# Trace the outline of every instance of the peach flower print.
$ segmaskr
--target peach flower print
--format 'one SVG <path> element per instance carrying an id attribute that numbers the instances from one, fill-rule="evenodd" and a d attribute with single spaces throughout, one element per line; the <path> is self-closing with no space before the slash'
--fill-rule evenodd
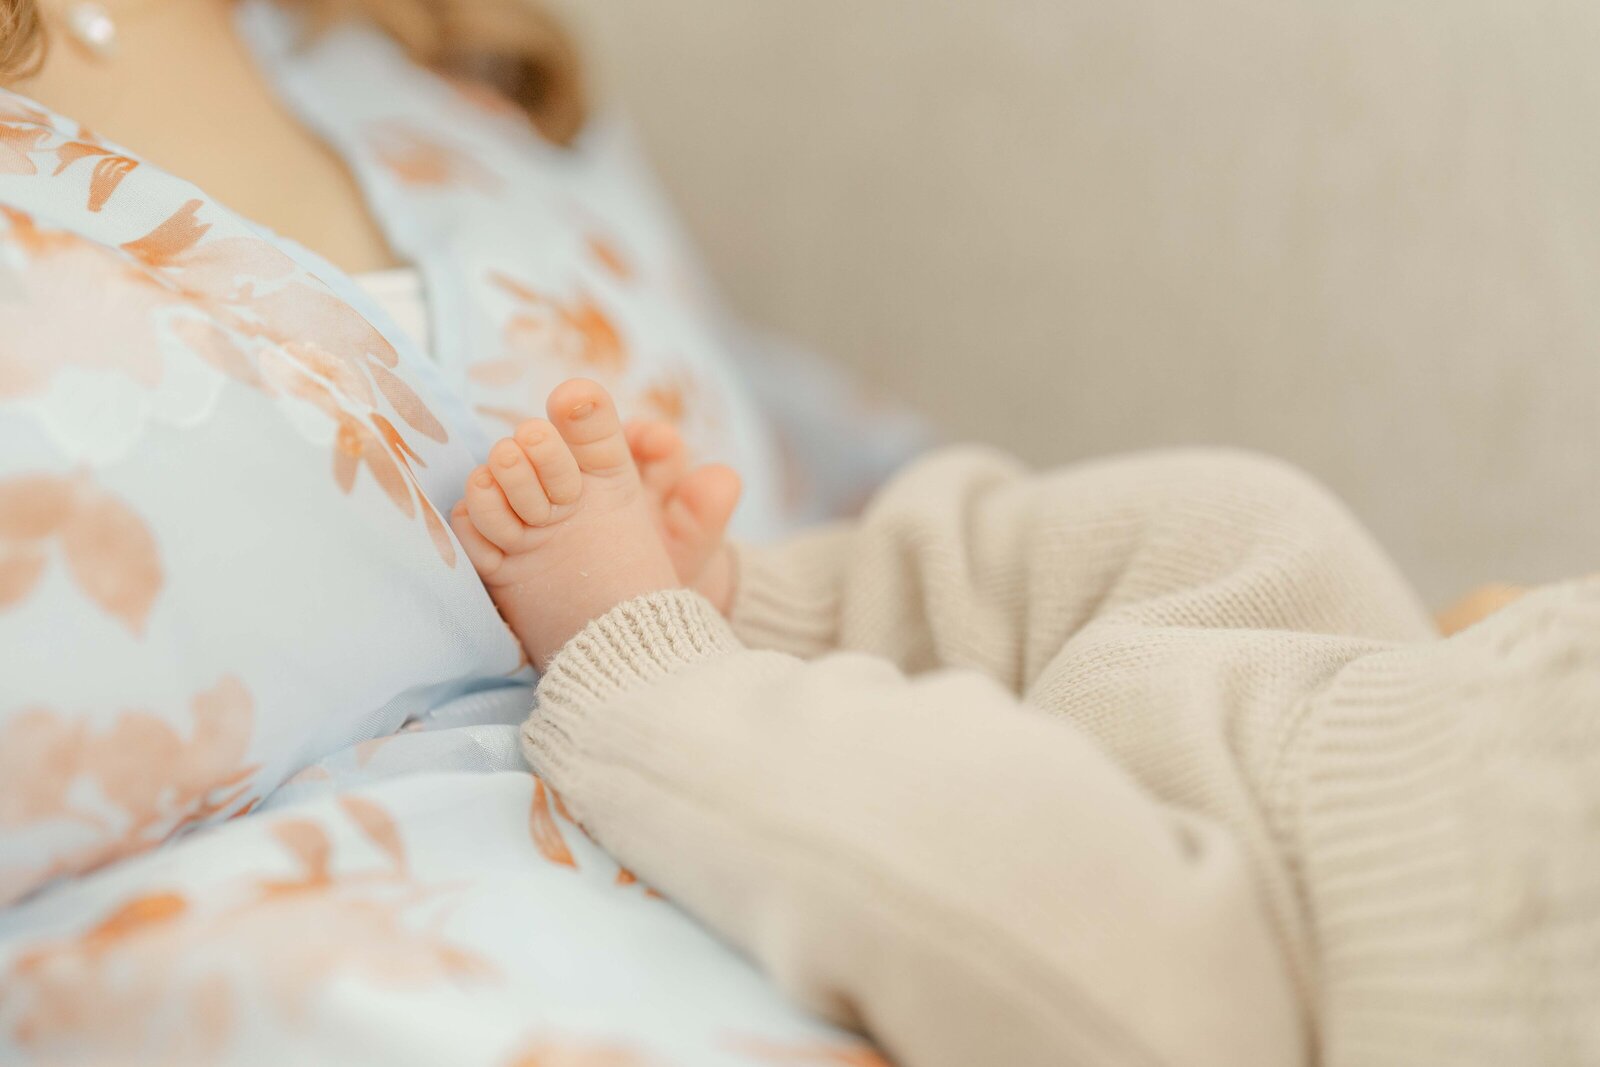
<path id="1" fill-rule="evenodd" d="M 0 612 L 25 600 L 43 573 L 51 551 L 57 545 L 71 575 L 86 597 L 137 636 L 142 636 L 149 613 L 164 581 L 157 543 L 144 521 L 122 501 L 98 488 L 86 473 L 65 477 L 37 475 L 0 480 Z"/>
<path id="2" fill-rule="evenodd" d="M 381 988 L 410 989 L 494 978 L 493 965 L 431 933 L 414 929 L 406 917 L 418 905 L 438 896 L 441 888 L 418 884 L 409 872 L 404 844 L 392 816 L 379 803 L 357 795 L 340 796 L 337 806 L 378 860 L 377 865 L 334 871 L 335 845 L 321 822 L 307 817 L 275 819 L 267 831 L 291 867 L 285 876 L 254 875 L 209 893 L 208 900 L 232 900 L 219 906 L 172 891 L 148 891 L 121 904 L 85 933 L 45 940 L 22 953 L 0 979 L 9 996 L 0 1004 L 0 1020 L 20 1047 L 42 1055 L 72 1047 L 110 1053 L 157 1046 L 179 1052 L 181 1063 L 218 1058 L 233 1035 L 240 996 L 263 992 L 277 1027 L 301 1024 L 322 986 L 338 977 L 353 978 Z M 159 1009 L 174 1003 L 190 1008 L 178 1021 Z"/>
<path id="3" fill-rule="evenodd" d="M 403 184 L 414 187 L 431 188 L 465 187 L 488 191 L 496 189 L 500 183 L 496 176 L 462 149 L 398 122 L 385 122 L 373 128 L 368 137 L 376 158 Z"/>
<path id="4" fill-rule="evenodd" d="M 40 125 L 49 128 L 51 123 L 51 118 L 47 113 L 16 98 L 0 99 L 0 122 Z"/>
<path id="5" fill-rule="evenodd" d="M 624 255 L 617 244 L 609 238 L 592 233 L 587 240 L 587 246 L 590 253 L 606 270 L 620 281 L 633 281 L 635 272 L 630 260 Z"/>
<path id="6" fill-rule="evenodd" d="M 517 306 L 502 330 L 508 356 L 475 364 L 468 373 L 475 381 L 487 385 L 509 385 L 521 379 L 531 365 L 554 357 L 574 368 L 604 375 L 618 376 L 630 359 L 626 345 L 612 318 L 587 294 L 580 291 L 569 301 L 546 296 L 498 270 L 489 275 L 491 284 L 515 298 Z"/>
<path id="7" fill-rule="evenodd" d="M 865 1044 L 845 1044 L 824 1042 L 784 1043 L 755 1038 L 737 1038 L 728 1042 L 729 1047 L 759 1062 L 781 1067 L 891 1067 L 890 1062 L 880 1053 Z"/>
<path id="8" fill-rule="evenodd" d="M 62 143 L 53 150 L 58 162 L 51 176 L 59 176 L 78 161 L 91 158 L 95 160 L 92 171 L 87 205 L 90 212 L 99 212 L 124 179 L 139 165 L 138 161 L 104 146 L 87 130 L 80 130 L 80 140 Z"/>
<path id="9" fill-rule="evenodd" d="M 641 406 L 653 416 L 674 424 L 683 424 L 699 391 L 695 382 L 686 372 L 678 371 L 663 376 L 646 386 L 641 397 Z"/>
<path id="10" fill-rule="evenodd" d="M 534 845 L 544 859 L 551 863 L 576 869 L 578 865 L 559 824 L 562 820 L 587 837 L 591 835 L 576 821 L 557 792 L 548 788 L 542 779 L 535 777 L 529 815 L 529 833 Z M 624 888 L 640 885 L 637 875 L 626 868 L 619 867 L 613 883 L 618 887 Z M 662 899 L 662 895 L 654 889 L 641 885 L 645 896 L 655 899 Z"/>
<path id="11" fill-rule="evenodd" d="M 696 431 L 717 430 L 721 416 L 707 401 L 712 396 L 682 364 L 669 364 L 642 385 L 628 377 L 630 367 L 638 368 L 617 319 L 593 296 L 579 287 L 568 299 L 547 294 L 501 271 L 490 271 L 487 281 L 515 301 L 502 327 L 502 355 L 472 363 L 466 371 L 471 383 L 495 394 L 493 402 L 474 405 L 479 415 L 512 428 L 542 409 L 552 363 L 571 373 L 590 375 L 607 384 L 625 413 L 663 419 Z M 628 270 L 619 253 L 602 243 L 589 246 L 595 257 L 617 256 L 608 269 Z M 519 386 L 530 390 L 525 404 L 503 403 L 505 391 Z"/>
<path id="12" fill-rule="evenodd" d="M 108 723 L 87 715 L 72 715 L 41 707 L 26 708 L 8 716 L 0 726 L 0 827 L 28 827 L 50 822 L 88 832 L 88 842 L 66 850 L 42 870 L 6 873 L 3 904 L 53 877 L 89 871 L 120 858 L 156 847 L 185 826 L 238 811 L 259 765 L 244 763 L 253 728 L 253 702 L 243 684 L 230 675 L 194 697 L 190 706 L 192 726 L 187 739 L 158 714 L 140 710 L 123 711 Z"/>
<path id="13" fill-rule="evenodd" d="M 29 128 L 0 122 L 0 174 L 34 175 L 39 171 L 30 154 L 38 150 L 39 141 L 49 136 L 50 130 L 41 127 Z"/>
<path id="14" fill-rule="evenodd" d="M 172 332 L 193 354 L 240 384 L 320 409 L 336 427 L 331 473 L 342 492 L 351 493 L 363 468 L 405 517 L 421 519 L 438 555 L 449 567 L 457 564 L 453 540 L 416 479 L 415 469 L 426 465 L 398 426 L 376 408 L 382 399 L 409 430 L 442 444 L 450 438 L 441 422 L 397 371 L 399 356 L 383 336 L 354 310 L 300 272 L 294 262 L 268 242 L 248 236 L 205 240 L 212 224 L 200 221 L 202 200 L 189 200 L 147 234 L 122 246 L 143 271 L 76 237 L 38 228 L 25 216 L 12 212 L 12 234 L 33 256 L 24 278 L 44 295 L 16 306 L 0 305 L 0 331 L 12 314 L 28 344 L 0 352 L 0 396 L 41 389 L 64 353 L 114 353 L 117 365 L 146 385 L 160 382 L 162 353 L 157 312 L 165 306 L 179 310 L 169 318 Z M 85 277 L 100 277 L 112 319 L 86 314 L 72 302 L 80 299 Z M 105 345 L 110 327 L 124 344 Z M 87 264 L 63 255 L 81 252 Z M 133 286 L 132 295 L 110 289 Z"/>
<path id="15" fill-rule="evenodd" d="M 94 158 L 87 203 L 88 211 L 99 212 L 124 179 L 139 165 L 136 160 L 105 146 L 89 131 L 81 128 L 76 140 L 61 139 L 54 147 L 47 148 L 41 143 L 55 140 L 58 136 L 51 119 L 46 113 L 13 101 L 0 103 L 0 173 L 31 175 L 39 173 L 39 167 L 33 156 L 43 154 L 55 156 L 55 165 L 50 177 L 58 177 L 80 160 Z"/>
<path id="16" fill-rule="evenodd" d="M 530 411 L 493 405 L 475 405 L 474 410 L 480 415 L 504 424 L 509 428 L 514 429 L 527 419 L 536 417 Z"/>
<path id="17" fill-rule="evenodd" d="M 438 554 L 450 567 L 457 563 L 453 540 L 415 477 L 414 468 L 426 464 L 389 419 L 374 409 L 379 393 L 409 428 L 441 444 L 449 439 L 446 430 L 423 401 L 395 371 L 400 358 L 385 338 L 353 309 L 328 292 L 296 279 L 282 280 L 296 268 L 273 246 L 252 238 L 231 238 L 201 243 L 210 225 L 197 222 L 200 201 L 191 201 L 150 233 L 123 247 L 166 276 L 238 334 L 258 340 L 255 361 L 222 330 L 194 327 L 187 337 L 192 347 L 244 383 L 306 402 L 323 411 L 337 425 L 333 463 L 334 479 L 344 493 L 351 493 L 362 467 L 407 518 L 419 513 Z"/>
<path id="18" fill-rule="evenodd" d="M 26 268 L 6 270 L 10 298 L 0 301 L 0 335 L 9 341 L 0 350 L 0 400 L 42 393 L 59 370 L 69 365 L 89 370 L 121 373 L 142 386 L 153 387 L 162 381 L 162 348 L 155 315 L 175 302 L 174 295 L 156 280 L 99 246 L 69 233 L 36 226 L 28 215 L 0 206 L 0 214 L 11 224 L 2 239 L 28 256 Z"/>
<path id="19" fill-rule="evenodd" d="M 642 1054 L 628 1047 L 606 1042 L 593 1042 L 580 1040 L 539 1038 L 530 1041 L 519 1048 L 503 1063 L 502 1067 L 655 1067 L 660 1061 Z"/>
<path id="20" fill-rule="evenodd" d="M 529 818 L 530 835 L 536 847 L 546 860 L 562 866 L 577 867 L 576 861 L 565 841 L 552 813 L 550 799 L 555 794 L 547 789 L 542 779 L 535 778 Z M 571 820 L 560 800 L 557 796 L 554 802 L 564 817 Z"/>
<path id="21" fill-rule="evenodd" d="M 619 867 L 613 883 L 619 887 L 628 887 L 641 884 L 636 874 L 626 867 Z M 641 886 L 646 897 L 653 899 L 666 899 L 660 892 L 648 886 Z"/>

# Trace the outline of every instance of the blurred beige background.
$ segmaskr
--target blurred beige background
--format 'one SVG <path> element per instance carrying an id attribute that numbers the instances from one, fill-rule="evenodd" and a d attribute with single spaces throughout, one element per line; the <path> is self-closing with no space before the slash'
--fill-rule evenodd
<path id="1" fill-rule="evenodd" d="M 637 120 L 656 164 L 736 309 L 856 367 L 870 382 L 919 406 L 954 434 L 1000 442 L 1042 462 L 1168 443 L 1228 442 L 1270 450 L 1313 470 L 1345 496 L 1436 602 L 1482 579 L 1541 580 L 1600 567 L 1600 5 L 1591 0 L 1204 0 L 807 0 L 565 0 L 606 88 Z"/>

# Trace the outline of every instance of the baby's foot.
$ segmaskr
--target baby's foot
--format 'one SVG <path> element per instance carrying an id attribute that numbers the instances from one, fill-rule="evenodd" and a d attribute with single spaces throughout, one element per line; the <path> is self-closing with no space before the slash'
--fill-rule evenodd
<path id="1" fill-rule="evenodd" d="M 625 425 L 625 434 L 647 496 L 651 499 L 661 536 L 681 584 L 706 596 L 725 616 L 730 609 L 734 582 L 734 560 L 724 533 L 741 494 L 741 482 L 735 470 L 723 465 L 705 465 L 690 470 L 687 449 L 675 427 L 660 420 L 633 420 Z"/>
<path id="2" fill-rule="evenodd" d="M 495 602 L 537 667 L 541 667 L 588 622 L 625 600 L 680 584 L 662 533 L 661 506 L 642 482 L 610 397 L 597 383 L 576 379 L 558 387 L 547 402 L 548 420 L 529 420 L 491 450 L 488 463 L 470 474 L 464 499 L 451 514 L 452 525 Z"/>

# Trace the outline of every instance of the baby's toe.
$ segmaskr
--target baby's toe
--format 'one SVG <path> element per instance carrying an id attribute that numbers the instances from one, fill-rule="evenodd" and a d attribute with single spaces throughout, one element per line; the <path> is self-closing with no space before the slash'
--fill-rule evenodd
<path id="1" fill-rule="evenodd" d="M 468 558 L 479 574 L 486 577 L 493 574 L 504 560 L 504 553 L 482 535 L 469 516 L 467 502 L 463 500 L 456 504 L 450 515 L 450 523 Z"/>
<path id="2" fill-rule="evenodd" d="M 468 477 L 465 498 L 468 515 L 474 527 L 490 542 L 502 551 L 513 552 L 520 546 L 526 525 L 512 508 L 500 486 L 488 467 L 479 467 Z"/>
<path id="3" fill-rule="evenodd" d="M 631 420 L 625 427 L 625 434 L 632 457 L 645 487 L 660 497 L 664 497 L 682 477 L 687 467 L 687 449 L 679 432 L 669 423 L 658 420 Z"/>
<path id="4" fill-rule="evenodd" d="M 668 537 L 682 545 L 709 551 L 720 543 L 740 497 L 742 486 L 739 476 L 732 468 L 721 465 L 706 465 L 694 470 L 680 480 L 663 508 L 663 519 Z"/>
<path id="5" fill-rule="evenodd" d="M 551 517 L 552 505 L 530 459 L 518 442 L 503 438 L 490 450 L 488 466 L 510 505 L 522 522 L 532 526 L 545 525 Z"/>
<path id="6" fill-rule="evenodd" d="M 582 492 L 582 476 L 573 453 L 551 423 L 541 418 L 523 422 L 516 431 L 516 441 L 532 466 L 550 503 L 562 507 L 576 503 Z"/>
<path id="7" fill-rule="evenodd" d="M 585 379 L 574 379 L 561 384 L 552 393 L 548 402 L 548 412 L 551 420 L 583 472 L 596 475 L 633 474 L 634 468 L 614 403 L 602 386 Z"/>

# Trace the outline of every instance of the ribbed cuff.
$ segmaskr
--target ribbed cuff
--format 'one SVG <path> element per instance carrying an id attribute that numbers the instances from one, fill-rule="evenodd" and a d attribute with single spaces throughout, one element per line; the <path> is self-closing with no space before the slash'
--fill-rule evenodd
<path id="1" fill-rule="evenodd" d="M 1600 932 L 1600 864 L 1583 858 L 1593 847 L 1593 813 L 1600 812 L 1600 736 L 1591 725 L 1600 691 L 1600 598 L 1568 590 L 1530 597 L 1456 639 L 1377 654 L 1348 668 L 1313 709 L 1294 765 L 1301 788 L 1299 845 L 1318 935 L 1327 1060 L 1331 1065 L 1420 1063 L 1487 1064 L 1534 1062 L 1532 1050 L 1573 1040 L 1572 1020 L 1590 1017 L 1600 985 L 1592 970 L 1584 978 L 1576 946 Z"/>
<path id="2" fill-rule="evenodd" d="M 847 524 L 824 527 L 778 545 L 757 547 L 741 546 L 736 550 L 737 585 L 730 620 L 734 633 L 749 647 L 786 653 L 808 659 L 836 648 L 844 580 L 852 531 Z"/>
<path id="3" fill-rule="evenodd" d="M 558 778 L 582 755 L 585 721 L 599 709 L 686 666 L 740 649 L 740 643 L 726 622 L 706 599 L 690 590 L 668 590 L 627 601 L 587 625 L 559 651 L 540 680 L 536 710 L 523 727 L 523 750 L 536 772 Z"/>

